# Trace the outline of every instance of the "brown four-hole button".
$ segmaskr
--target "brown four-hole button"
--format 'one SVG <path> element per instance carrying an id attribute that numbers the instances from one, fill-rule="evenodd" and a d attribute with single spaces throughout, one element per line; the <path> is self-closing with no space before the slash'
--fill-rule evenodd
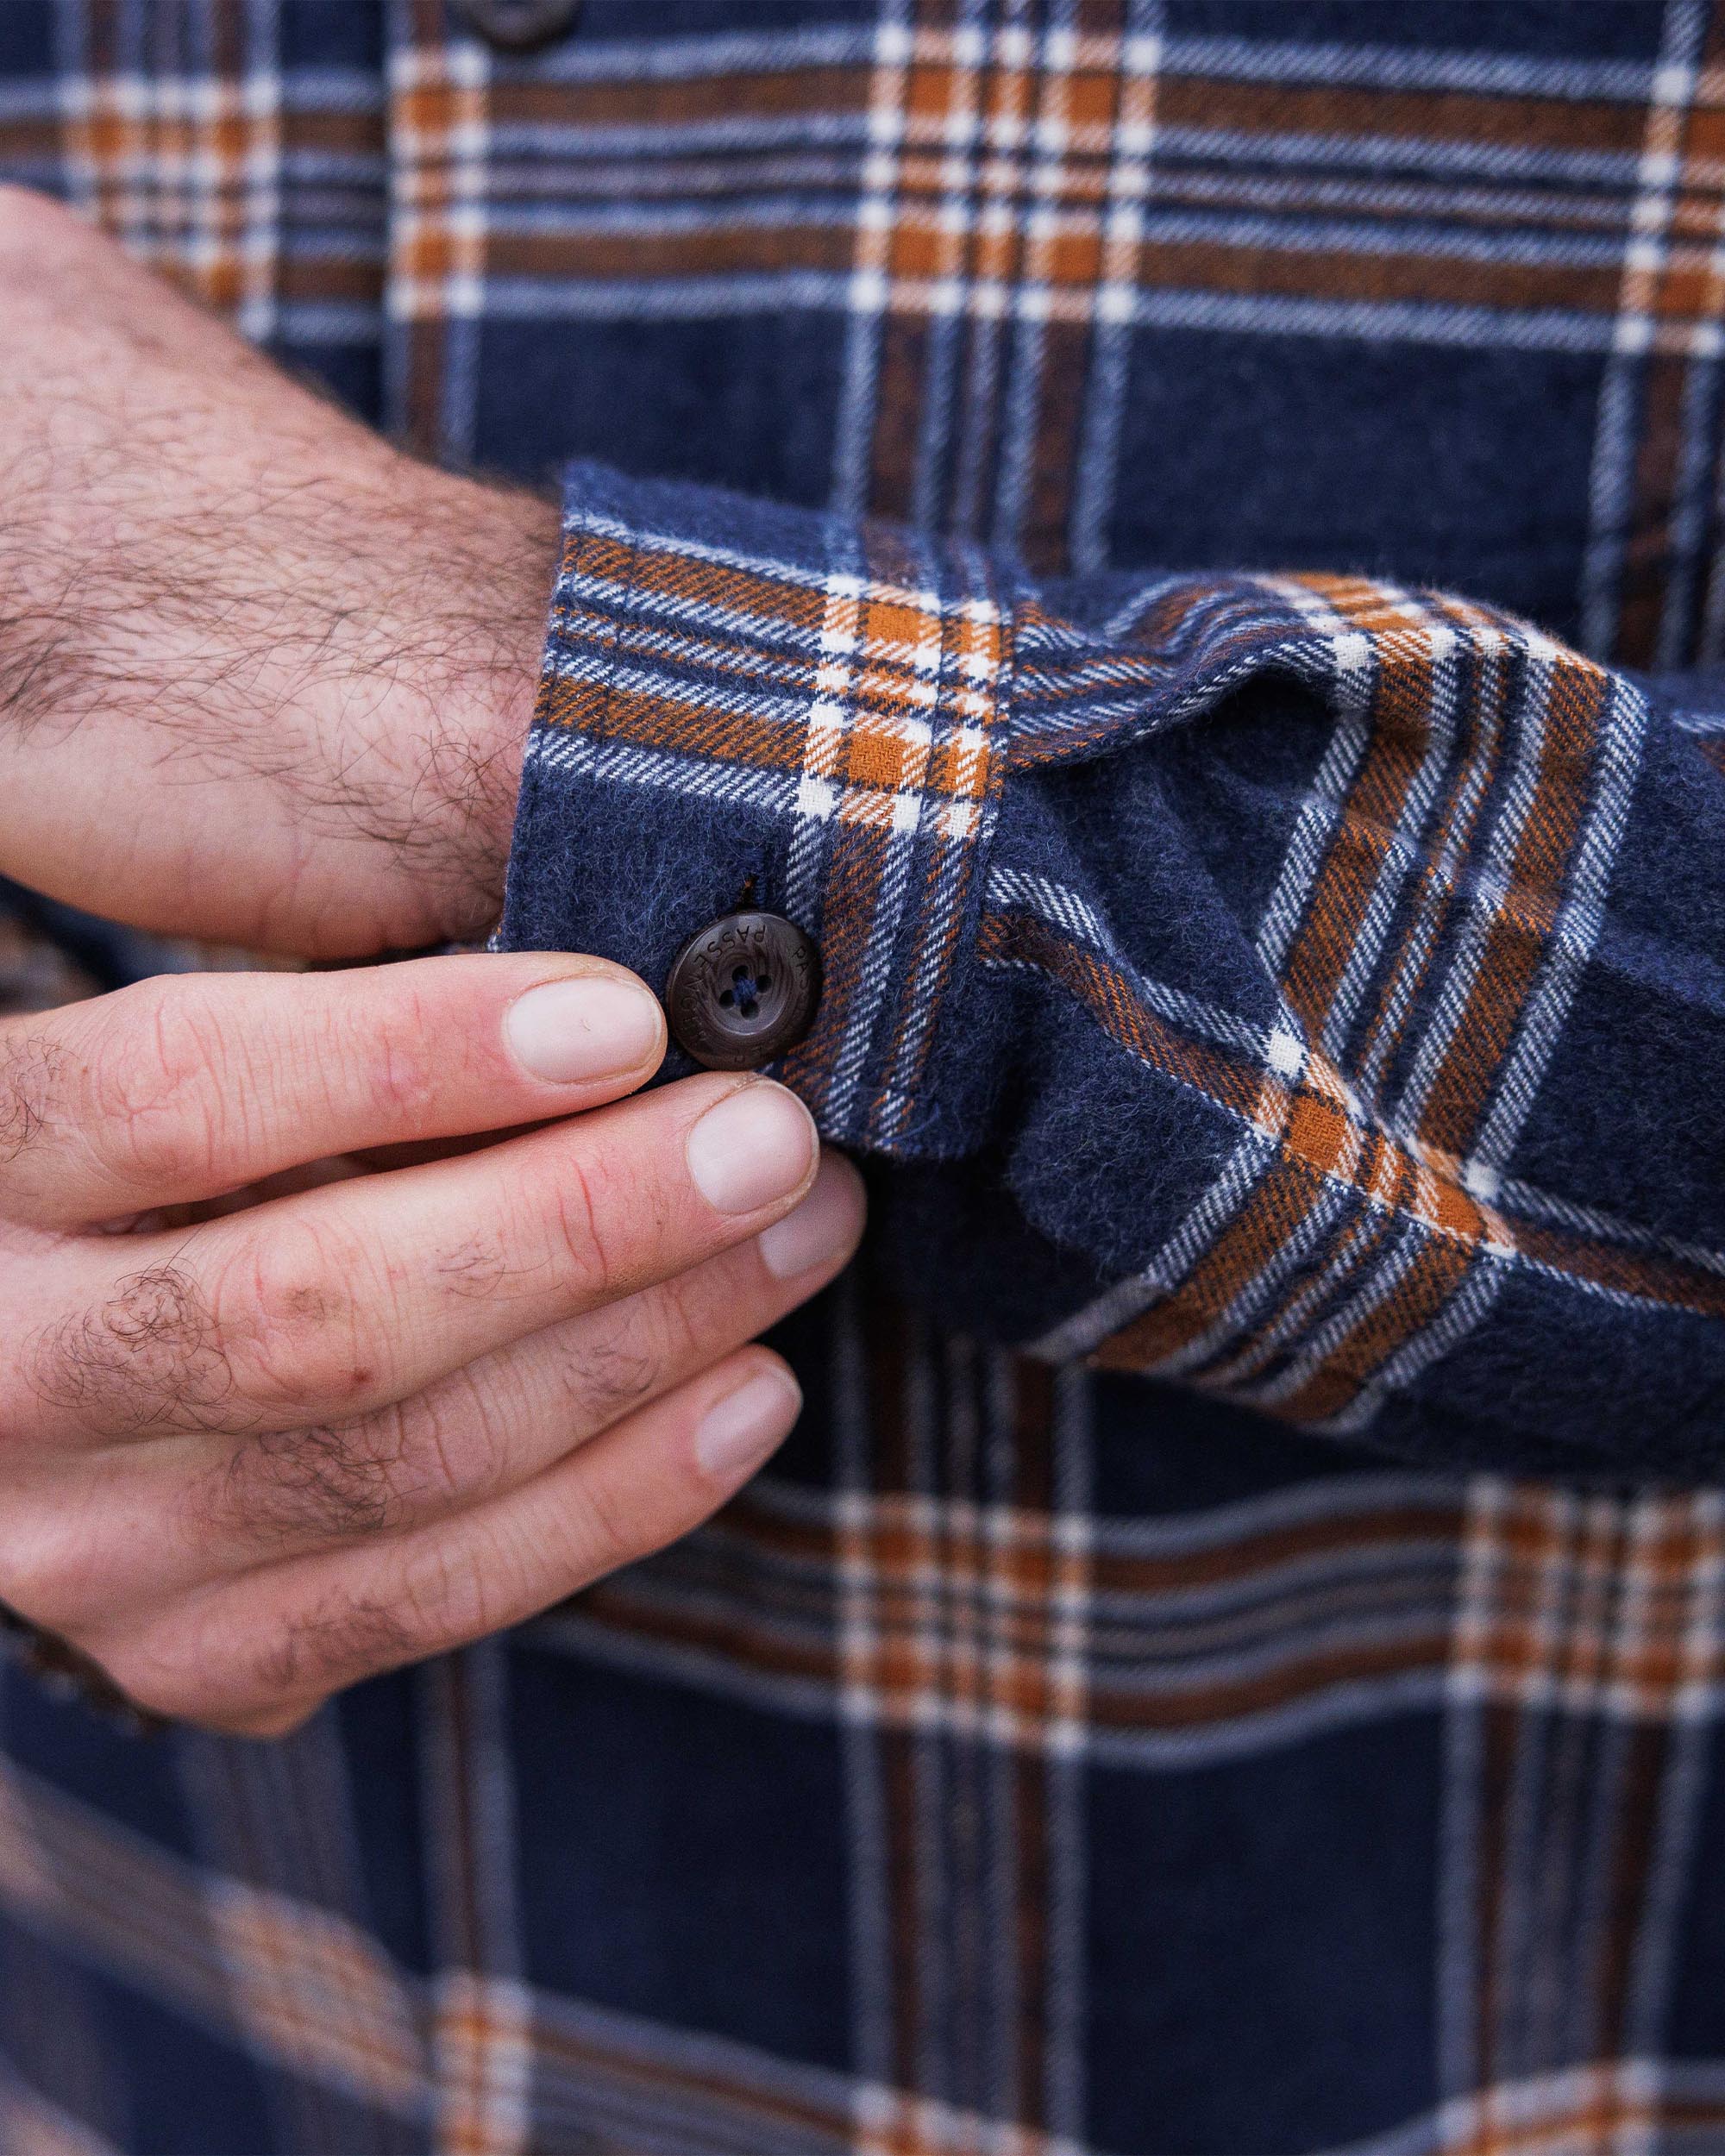
<path id="1" fill-rule="evenodd" d="M 805 1035 L 812 1021 L 820 991 L 819 956 L 814 942 L 796 924 L 776 914 L 747 909 L 721 917 L 689 940 L 674 959 L 664 996 L 671 1029 L 678 1043 L 694 1061 L 710 1069 L 756 1069 L 772 1061 Z"/>
<path id="2" fill-rule="evenodd" d="M 568 32 L 580 9 L 580 0 L 455 0 L 455 12 L 492 46 L 505 51 L 530 51 Z"/>

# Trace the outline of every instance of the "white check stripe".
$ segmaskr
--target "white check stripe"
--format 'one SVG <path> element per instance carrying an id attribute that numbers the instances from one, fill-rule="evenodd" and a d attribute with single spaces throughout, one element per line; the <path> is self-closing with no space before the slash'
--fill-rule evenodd
<path id="1" fill-rule="evenodd" d="M 1582 574 L 1582 643 L 1590 652 L 1603 655 L 1611 649 L 1617 625 L 1635 458 L 1640 439 L 1635 402 L 1642 389 L 1660 279 L 1666 270 L 1682 163 L 1684 120 L 1696 96 L 1697 64 L 1709 17 L 1701 0 L 1666 0 L 1659 61 L 1649 87 L 1643 143 L 1622 265 L 1611 354 L 1602 386 L 1590 488 L 1590 533 Z"/>

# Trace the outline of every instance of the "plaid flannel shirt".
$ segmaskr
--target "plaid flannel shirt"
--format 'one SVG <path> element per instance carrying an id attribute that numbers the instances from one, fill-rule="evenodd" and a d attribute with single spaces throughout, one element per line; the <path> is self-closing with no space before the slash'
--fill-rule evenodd
<path id="1" fill-rule="evenodd" d="M 0 167 L 68 196 L 262 340 L 427 451 L 566 481 L 565 534 L 511 868 L 505 940 L 605 950 L 657 981 L 681 938 L 750 889 L 818 937 L 826 975 L 816 1027 L 781 1071 L 872 1174 L 876 1227 L 854 1276 L 784 1331 L 810 1406 L 781 1459 L 710 1526 L 499 1642 L 349 1694 L 289 1743 L 125 1742 L 15 1673 L 0 1699 L 0 2137 L 21 2151 L 653 2152 L 668 2156 L 1697 2156 L 1725 2147 L 1725 9 L 1693 1 L 594 0 L 544 53 L 502 57 L 426 0 L 9 0 L 0 14 Z"/>

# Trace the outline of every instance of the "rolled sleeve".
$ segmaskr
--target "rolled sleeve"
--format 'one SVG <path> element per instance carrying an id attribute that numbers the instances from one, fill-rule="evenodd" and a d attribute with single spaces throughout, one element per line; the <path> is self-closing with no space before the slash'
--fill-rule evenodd
<path id="1" fill-rule="evenodd" d="M 1262 1413 L 1430 1461 L 1601 1475 L 1725 1475 L 1725 1259 L 1716 1074 L 1725 1056 L 1725 813 L 1719 683 L 1700 676 L 1639 682 L 1468 599 L 1327 573 L 1112 575 L 1037 586 L 1010 561 L 945 541 L 583 469 L 575 473 L 511 871 L 505 942 L 601 951 L 663 987 L 675 953 L 718 916 L 751 904 L 787 916 L 816 940 L 825 975 L 812 1030 L 772 1069 L 807 1100 L 828 1138 L 876 1156 L 876 1250 L 906 1293 L 966 1329 L 1197 1387 Z"/>
<path id="2" fill-rule="evenodd" d="M 661 987 L 677 949 L 715 917 L 745 903 L 784 914 L 817 940 L 824 981 L 812 1028 L 773 1071 L 800 1093 L 829 1139 L 913 1157 L 963 1150 L 971 1120 L 925 1081 L 946 1002 L 967 952 L 1006 762 L 1011 618 L 988 557 L 966 547 L 921 545 L 911 535 L 581 467 L 568 475 L 563 544 L 524 780 L 502 939 L 514 947 L 580 948 L 618 959 Z"/>

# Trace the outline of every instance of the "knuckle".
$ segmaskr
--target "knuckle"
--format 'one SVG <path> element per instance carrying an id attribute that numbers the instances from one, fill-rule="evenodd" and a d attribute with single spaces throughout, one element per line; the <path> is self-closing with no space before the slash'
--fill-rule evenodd
<path id="1" fill-rule="evenodd" d="M 405 1138 L 416 1135 L 442 1091 L 448 1058 L 442 1044 L 447 1031 L 420 992 L 403 982 L 392 986 L 390 1004 L 380 1020 L 368 1013 L 359 1017 L 348 1026 L 344 1058 L 362 1074 L 367 1096 L 383 1109 L 388 1126 Z"/>
<path id="2" fill-rule="evenodd" d="M 231 1055 L 220 1025 L 204 998 L 180 983 L 170 988 L 147 983 L 114 998 L 110 1028 L 86 1070 L 84 1124 L 100 1143 L 105 1165 L 125 1187 L 142 1195 L 202 1186 L 214 1172 L 223 1146 L 224 1119 L 244 1107 L 251 1088 L 234 1081 Z"/>
<path id="3" fill-rule="evenodd" d="M 492 1300 L 508 1289 L 520 1269 L 512 1263 L 504 1242 L 494 1234 L 477 1230 L 436 1259 L 432 1270 L 445 1292 L 465 1301 L 480 1302 Z"/>
<path id="4" fill-rule="evenodd" d="M 27 1380 L 41 1401 L 76 1416 L 88 1427 L 141 1432 L 179 1422 L 196 1427 L 210 1426 L 234 1398 L 234 1374 L 215 1316 L 194 1279 L 170 1263 L 144 1269 L 119 1281 L 104 1303 L 57 1319 L 28 1344 L 22 1359 Z"/>
<path id="5" fill-rule="evenodd" d="M 484 1384 L 470 1369 L 461 1372 L 432 1393 L 406 1404 L 399 1413 L 401 1472 L 405 1494 L 417 1511 L 435 1511 L 491 1493 L 507 1481 L 510 1462 L 507 1422 L 511 1402 L 506 1383 Z"/>
<path id="6" fill-rule="evenodd" d="M 770 1319 L 772 1312 L 764 1297 L 760 1311 L 750 1307 L 749 1281 L 738 1282 L 729 1267 L 718 1275 L 698 1269 L 612 1303 L 581 1321 L 578 1341 L 563 1372 L 565 1391 L 585 1420 L 595 1428 L 606 1427 L 689 1375 L 706 1369 Z"/>
<path id="7" fill-rule="evenodd" d="M 348 1539 L 386 1531 L 399 1514 L 395 1454 L 387 1432 L 389 1416 L 342 1427 L 322 1425 L 285 1432 L 261 1432 L 241 1441 L 225 1463 L 191 1493 L 195 1524 L 222 1535 L 266 1545 Z"/>
<path id="8" fill-rule="evenodd" d="M 195 1528 L 265 1545 L 337 1542 L 385 1533 L 500 1484 L 507 1475 L 507 1448 L 493 1412 L 475 1385 L 454 1381 L 443 1397 L 396 1403 L 341 1425 L 320 1424 L 285 1432 L 265 1432 L 246 1438 L 194 1488 L 189 1499 Z"/>
<path id="9" fill-rule="evenodd" d="M 591 1305 L 610 1301 L 620 1290 L 623 1275 L 621 1250 L 614 1246 L 614 1232 L 605 1225 L 618 1211 L 607 1203 L 606 1172 L 598 1161 L 572 1150 L 559 1167 L 549 1200 L 549 1230 L 554 1243 L 554 1262 L 560 1275 L 567 1278 L 578 1304 Z"/>
<path id="10" fill-rule="evenodd" d="M 259 1409 L 319 1422 L 361 1395 L 379 1379 L 383 1341 L 390 1332 L 387 1287 L 373 1280 L 378 1267 L 366 1245 L 335 1222 L 284 1215 L 262 1233 L 247 1237 L 218 1276 L 215 1299 L 237 1393 Z"/>
<path id="11" fill-rule="evenodd" d="M 404 1623 L 409 1640 L 421 1643 L 417 1651 L 426 1653 L 443 1642 L 481 1636 L 495 1629 L 495 1597 L 487 1568 L 469 1550 L 452 1548 L 437 1537 L 405 1550 L 393 1584 L 397 1614 Z"/>
<path id="12" fill-rule="evenodd" d="M 665 1382 L 665 1360 L 645 1316 L 633 1306 L 619 1306 L 607 1321 L 586 1333 L 563 1376 L 566 1388 L 585 1420 L 596 1427 L 605 1427 L 651 1396 Z"/>
<path id="13" fill-rule="evenodd" d="M 439 1539 L 409 1539 L 377 1585 L 365 1592 L 332 1595 L 272 1626 L 270 1637 L 252 1649 L 245 1689 L 253 1712 L 303 1712 L 305 1702 L 497 1628 L 492 1567 L 479 1550 L 452 1549 Z"/>
<path id="14" fill-rule="evenodd" d="M 327 1000 L 318 995 L 302 1005 L 291 1037 L 277 1045 L 302 1061 L 307 1092 L 319 1094 L 327 1107 L 336 1109 L 348 1100 L 363 1100 L 393 1137 L 405 1142 L 421 1133 L 446 1086 L 451 1053 L 446 1013 L 439 1013 L 424 993 L 407 981 L 392 981 L 370 989 L 363 998 L 339 993 Z"/>
<path id="15" fill-rule="evenodd" d="M 205 1719 L 204 1726 L 215 1734 L 262 1742 L 277 1742 L 296 1734 L 313 1717 L 323 1702 L 321 1699 L 304 1704 L 267 1707 L 260 1710 L 232 1712 Z"/>
<path id="16" fill-rule="evenodd" d="M 292 1706 L 414 1658 L 417 1645 L 410 1615 L 395 1597 L 366 1595 L 329 1599 L 290 1616 L 253 1654 L 249 1692 L 265 1713 L 272 1704 L 292 1712 Z"/>
<path id="17" fill-rule="evenodd" d="M 225 1734 L 265 1737 L 284 1735 L 298 1727 L 321 1702 L 321 1693 L 302 1683 L 285 1654 L 279 1625 L 236 1623 L 233 1608 L 219 1598 L 212 1606 L 168 1604 L 149 1617 L 129 1619 L 122 1630 L 110 1622 L 78 1642 L 79 1646 L 131 1704 L 154 1716 Z"/>
<path id="18" fill-rule="evenodd" d="M 771 1314 L 767 1297 L 760 1296 L 761 1309 L 751 1309 L 750 1296 L 756 1294 L 753 1268 L 741 1278 L 733 1254 L 726 1253 L 719 1270 L 691 1271 L 666 1282 L 656 1299 L 654 1313 L 662 1360 L 668 1367 L 681 1372 L 706 1367 L 741 1337 L 758 1329 Z"/>

